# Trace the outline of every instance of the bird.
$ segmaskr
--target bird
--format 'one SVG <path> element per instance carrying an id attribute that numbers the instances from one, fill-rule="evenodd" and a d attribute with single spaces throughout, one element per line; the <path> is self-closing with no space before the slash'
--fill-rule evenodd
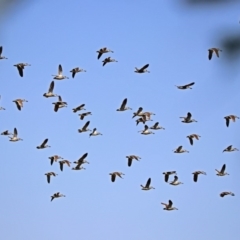
<path id="1" fill-rule="evenodd" d="M 105 46 L 104 48 L 101 48 L 101 49 L 97 51 L 98 55 L 98 59 L 100 59 L 100 57 L 101 57 L 103 53 L 108 53 L 109 52 L 113 53 L 113 51 L 109 49 L 108 50 Z"/>
<path id="2" fill-rule="evenodd" d="M 39 149 L 43 149 L 51 146 L 47 145 L 46 145 L 48 141 L 48 139 L 46 139 L 42 142 L 43 143 L 35 148 Z"/>
<path id="3" fill-rule="evenodd" d="M 54 76 L 54 79 L 57 80 L 70 79 L 67 77 L 62 75 L 62 71 L 63 72 L 61 64 L 59 64 L 58 69 L 58 75 L 51 75 Z"/>
<path id="4" fill-rule="evenodd" d="M 47 182 L 50 183 L 50 180 L 51 176 L 55 176 L 54 177 L 58 175 L 59 174 L 57 174 L 53 172 L 49 172 L 45 174 L 47 177 Z"/>
<path id="5" fill-rule="evenodd" d="M 53 93 L 54 87 L 54 82 L 53 80 L 50 84 L 48 92 L 43 94 L 43 96 L 47 98 L 50 97 L 58 97 L 58 95 Z"/>
<path id="6" fill-rule="evenodd" d="M 186 152 L 189 153 L 189 151 L 182 149 L 182 146 L 179 146 L 179 147 L 174 150 L 173 149 L 174 153 L 182 153 Z"/>
<path id="7" fill-rule="evenodd" d="M 58 193 L 54 193 L 51 197 L 51 200 L 52 202 L 54 198 L 67 197 L 65 195 L 61 194 L 59 193 L 61 192 L 56 192 Z"/>
<path id="8" fill-rule="evenodd" d="M 81 164 L 77 164 L 74 168 L 71 169 L 74 170 L 86 170 L 86 168 L 82 167 Z"/>
<path id="9" fill-rule="evenodd" d="M 3 59 L 9 59 L 4 56 L 2 56 L 3 47 L 1 45 L 0 48 L 0 60 Z"/>
<path id="10" fill-rule="evenodd" d="M 111 181 L 114 182 L 115 182 L 116 176 L 120 177 L 121 179 L 123 174 L 124 176 L 125 174 L 121 172 L 113 172 L 108 175 L 111 175 Z"/>
<path id="11" fill-rule="evenodd" d="M 90 121 L 87 121 L 81 129 L 78 129 L 79 134 L 80 133 L 90 131 L 92 130 L 88 129 L 88 127 L 90 123 Z"/>
<path id="12" fill-rule="evenodd" d="M 157 115 L 155 113 L 151 112 L 144 112 L 139 114 L 141 115 L 139 116 L 146 116 L 146 118 L 150 120 L 152 114 L 153 115 Z"/>
<path id="13" fill-rule="evenodd" d="M 198 178 L 198 175 L 201 174 L 205 175 L 207 174 L 203 171 L 196 171 L 191 174 L 193 174 L 193 178 L 194 182 L 197 182 Z"/>
<path id="14" fill-rule="evenodd" d="M 141 185 L 140 185 L 142 188 L 142 190 L 146 190 L 155 189 L 154 187 L 150 186 L 151 182 L 151 178 L 150 177 L 147 181 L 145 186 Z"/>
<path id="15" fill-rule="evenodd" d="M 127 102 L 127 98 L 125 98 L 122 103 L 119 109 L 116 110 L 119 111 L 123 111 L 128 110 L 132 110 L 132 108 L 128 107 L 126 107 Z"/>
<path id="16" fill-rule="evenodd" d="M 89 137 L 93 136 L 104 135 L 101 133 L 97 132 L 97 129 L 95 127 L 92 132 L 93 133 L 90 133 Z"/>
<path id="17" fill-rule="evenodd" d="M 79 114 L 81 120 L 85 119 L 83 118 L 89 115 L 92 115 L 91 112 L 84 112 L 86 113 Z"/>
<path id="18" fill-rule="evenodd" d="M 232 120 L 234 123 L 236 119 L 239 119 L 239 117 L 235 115 L 230 115 L 225 117 L 224 117 L 226 121 L 226 126 L 229 127 L 230 120 Z"/>
<path id="19" fill-rule="evenodd" d="M 208 56 L 208 58 L 210 61 L 214 52 L 217 56 L 218 58 L 219 56 L 219 52 L 222 51 L 221 49 L 217 48 L 210 48 L 212 49 L 208 49 L 209 53 Z"/>
<path id="20" fill-rule="evenodd" d="M 136 125 L 138 125 L 141 121 L 144 125 L 146 122 L 147 121 L 154 121 L 145 115 L 142 115 L 141 117 L 136 120 Z"/>
<path id="21" fill-rule="evenodd" d="M 85 72 L 87 71 L 78 67 L 74 68 L 69 72 L 72 72 L 72 78 L 74 78 L 76 73 L 81 72 Z"/>
<path id="22" fill-rule="evenodd" d="M 130 167 L 132 164 L 132 162 L 135 158 L 135 160 L 140 161 L 138 160 L 142 158 L 141 157 L 134 155 L 130 155 L 125 157 L 128 159 L 128 166 Z"/>
<path id="23" fill-rule="evenodd" d="M 144 130 L 138 131 L 142 133 L 141 134 L 145 135 L 154 134 L 156 133 L 153 132 L 148 130 L 149 128 L 146 124 L 144 127 Z"/>
<path id="24" fill-rule="evenodd" d="M 21 111 L 21 108 L 23 108 L 23 102 L 29 102 L 27 100 L 23 99 L 17 99 L 13 101 L 13 103 L 14 101 L 19 111 Z"/>
<path id="25" fill-rule="evenodd" d="M 63 171 L 63 165 L 65 164 L 69 166 L 70 167 L 71 162 L 67 160 L 62 160 L 60 161 L 59 162 L 60 166 L 60 170 Z"/>
<path id="26" fill-rule="evenodd" d="M 142 107 L 139 107 L 137 111 L 138 112 L 133 113 L 133 117 L 131 118 L 134 118 L 136 116 L 141 116 L 143 115 L 138 115 L 142 113 L 143 109 Z"/>
<path id="27" fill-rule="evenodd" d="M 220 196 L 223 197 L 227 195 L 235 196 L 235 194 L 231 192 L 224 192 L 220 193 Z"/>
<path id="28" fill-rule="evenodd" d="M 199 139 L 199 137 L 202 137 L 196 134 L 192 134 L 186 137 L 189 138 L 190 144 L 193 145 L 193 140 L 195 137 L 198 141 Z"/>
<path id="29" fill-rule="evenodd" d="M 216 169 L 214 169 L 218 172 L 217 173 L 216 175 L 221 176 L 229 175 L 229 174 L 225 172 L 226 167 L 226 163 L 225 165 L 224 163 L 220 171 Z"/>
<path id="30" fill-rule="evenodd" d="M 48 158 L 51 160 L 51 166 L 55 160 L 56 163 L 58 159 L 64 159 L 62 157 L 57 155 L 54 155 Z"/>
<path id="31" fill-rule="evenodd" d="M 189 111 L 187 114 L 187 117 L 180 117 L 180 118 L 185 119 L 181 122 L 186 123 L 198 122 L 190 117 L 192 117 L 192 115 Z"/>
<path id="32" fill-rule="evenodd" d="M 225 149 L 224 148 L 223 152 L 228 152 L 239 151 L 239 149 L 231 147 L 233 146 L 231 145 L 229 146 Z"/>
<path id="33" fill-rule="evenodd" d="M 82 104 L 77 107 L 72 109 L 75 114 L 77 111 L 86 110 L 84 107 L 85 105 L 86 104 Z"/>
<path id="34" fill-rule="evenodd" d="M 163 172 L 164 176 L 165 174 L 164 178 L 165 182 L 168 182 L 169 176 L 170 175 L 175 174 L 176 175 L 177 174 L 176 171 L 169 171 L 167 172 Z"/>
<path id="35" fill-rule="evenodd" d="M 6 109 L 0 106 L 0 110 L 6 110 Z M 0 96 L 0 101 L 1 99 L 1 94 Z"/>
<path id="36" fill-rule="evenodd" d="M 18 133 L 16 128 L 14 128 L 14 133 L 12 137 L 9 136 L 10 140 L 9 141 L 15 142 L 21 140 L 21 141 L 24 139 L 18 138 Z"/>
<path id="37" fill-rule="evenodd" d="M 133 72 L 140 73 L 146 73 L 144 72 L 150 73 L 147 69 L 149 66 L 149 64 L 144 65 L 142 68 L 139 69 L 135 67 L 135 71 Z"/>
<path id="38" fill-rule="evenodd" d="M 191 82 L 191 83 L 181 86 L 174 85 L 179 89 L 183 90 L 188 89 L 192 89 L 191 86 L 192 86 L 196 83 L 195 82 Z"/>
<path id="39" fill-rule="evenodd" d="M 54 111 L 57 112 L 59 108 L 67 107 L 67 102 L 63 102 L 61 96 L 58 96 L 58 102 L 51 103 L 55 105 L 54 107 Z"/>
<path id="40" fill-rule="evenodd" d="M 3 132 L 0 134 L 5 136 L 14 135 L 11 133 L 7 130 Z"/>
<path id="41" fill-rule="evenodd" d="M 160 130 L 161 129 L 165 130 L 165 128 L 164 128 L 160 126 L 159 127 L 159 122 L 157 122 L 151 127 L 149 128 L 155 130 Z"/>
<path id="42" fill-rule="evenodd" d="M 13 66 L 17 67 L 18 71 L 20 76 L 23 77 L 23 70 L 25 66 L 32 66 L 30 64 L 26 63 L 20 63 L 16 64 Z"/>
<path id="43" fill-rule="evenodd" d="M 89 162 L 84 159 L 88 156 L 88 153 L 86 153 L 82 155 L 78 160 L 73 163 L 80 165 L 81 165 L 85 163 L 89 164 Z"/>
<path id="44" fill-rule="evenodd" d="M 108 63 L 113 62 L 119 62 L 117 60 L 113 59 L 110 58 L 112 57 L 108 57 L 106 58 L 101 62 L 103 62 L 103 66 L 104 66 Z"/>
<path id="45" fill-rule="evenodd" d="M 179 210 L 175 207 L 172 207 L 173 203 L 170 199 L 168 204 L 164 203 L 160 203 L 166 207 L 162 208 L 165 210 Z"/>
<path id="46" fill-rule="evenodd" d="M 170 184 L 174 186 L 176 186 L 184 183 L 178 181 L 178 178 L 175 174 L 174 179 L 173 181 L 168 184 Z"/>

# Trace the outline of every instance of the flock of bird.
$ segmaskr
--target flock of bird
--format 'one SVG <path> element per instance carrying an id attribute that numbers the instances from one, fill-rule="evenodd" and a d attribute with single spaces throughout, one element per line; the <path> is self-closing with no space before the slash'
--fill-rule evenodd
<path id="1" fill-rule="evenodd" d="M 165 128 L 159 125 L 158 121 L 150 127 L 145 122 L 152 121 L 151 116 L 156 114 L 148 111 L 144 112 L 142 107 L 139 107 L 137 111 L 133 113 L 133 118 L 138 117 L 135 124 L 144 123 L 144 129 L 139 132 L 143 135 L 155 134 L 155 131 L 160 129 L 165 130 Z M 58 97 L 58 101 L 54 102 L 54 111 L 56 112 L 61 108 L 67 107 L 67 102 L 63 101 L 61 96 L 54 94 L 54 80 L 60 80 L 68 79 L 68 77 L 63 75 L 63 69 L 61 65 L 58 66 L 58 74 L 54 76 L 53 80 L 50 84 L 48 92 L 42 95 L 47 98 L 52 97 Z M 176 186 L 184 184 L 178 180 L 177 171 L 167 171 L 163 173 L 165 182 L 171 185 Z M 58 161 L 60 166 L 60 170 L 63 171 L 63 165 L 71 166 L 71 162 L 62 158 L 61 156 L 55 155 L 50 157 L 49 157 L 51 165 Z M 82 164 L 90 164 L 86 159 L 89 153 L 85 153 L 76 161 L 72 163 L 77 165 L 71 169 L 74 170 L 80 170 L 85 169 Z M 88 137 L 102 135 L 102 133 L 98 132 L 96 128 L 92 130 L 88 129 L 90 122 L 88 120 L 78 132 L 81 133 L 91 131 Z M 17 128 L 14 128 L 13 133 L 12 133 L 7 130 L 1 133 L 1 134 L 9 137 L 11 142 L 16 142 L 24 139 L 19 138 Z M 24 68 L 31 65 L 27 63 L 19 63 L 14 65 L 17 69 L 20 76 L 23 77 Z M 183 123 L 193 123 L 198 121 L 192 118 L 192 114 L 189 111 L 185 117 L 180 117 Z M 163 210 L 178 210 L 173 204 L 172 200 L 169 200 L 168 203 L 160 203 L 164 206 Z M 127 97 L 122 102 L 121 106 L 116 110 L 120 112 L 133 109 L 127 106 Z M 23 107 L 23 102 L 29 102 L 25 99 L 15 99 L 13 101 L 20 112 Z M 239 117 L 234 115 L 224 116 L 226 122 L 226 126 L 229 127 L 230 121 L 235 122 Z M 116 177 L 123 178 L 124 173 L 117 171 L 110 173 L 112 182 L 115 182 Z M 139 161 L 141 157 L 134 155 L 125 156 L 128 160 L 128 166 L 131 167 L 133 160 Z M 97 51 L 98 55 L 97 57 L 99 60 L 104 53 L 113 53 L 113 51 L 104 47 Z M 135 68 L 135 73 L 151 73 L 148 71 L 149 63 L 140 68 Z M 219 52 L 223 50 L 216 48 L 210 48 L 208 57 L 210 61 L 214 53 L 219 57 Z M 151 184 L 151 178 L 149 178 L 145 185 L 140 185 L 143 190 L 147 190 L 156 189 Z M 195 133 L 188 136 L 187 137 L 192 146 L 195 140 L 199 140 L 201 136 Z M 198 175 L 206 175 L 206 172 L 198 170 L 192 173 L 194 182 L 198 182 Z M 217 176 L 224 176 L 229 175 L 226 171 L 226 164 L 224 164 L 220 170 L 217 170 Z M 73 79 L 77 73 L 86 72 L 86 70 L 77 67 L 70 70 Z M 192 89 L 194 82 L 181 86 L 175 86 L 181 90 Z M 35 148 L 42 149 L 51 147 L 47 144 L 49 139 L 45 139 L 40 145 Z M 172 152 L 177 153 L 188 153 L 188 150 L 183 149 L 183 146 L 179 146 Z M 117 60 L 107 57 L 102 61 L 104 67 L 107 63 L 114 62 L 118 62 Z M 81 104 L 80 106 L 72 109 L 74 113 L 85 110 L 85 104 Z M 54 172 L 45 173 L 47 178 L 47 182 L 50 183 L 51 177 L 59 175 Z M 51 201 L 56 198 L 65 197 L 65 195 L 58 192 L 51 195 Z M 224 152 L 240 151 L 231 145 L 222 151 Z M 86 112 L 79 114 L 81 120 L 90 115 L 92 115 L 91 112 Z M 219 193 L 221 197 L 228 195 L 234 196 L 234 193 L 227 191 Z M 8 59 L 2 55 L 3 47 L 0 47 L 0 59 Z M 170 175 L 174 175 L 173 180 L 169 182 Z M 4 110 L 6 109 L 0 106 L 0 110 Z"/>

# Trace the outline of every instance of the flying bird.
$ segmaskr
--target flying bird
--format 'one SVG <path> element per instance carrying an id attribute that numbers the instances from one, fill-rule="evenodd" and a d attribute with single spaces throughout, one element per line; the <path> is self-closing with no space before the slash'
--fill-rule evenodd
<path id="1" fill-rule="evenodd" d="M 9 59 L 4 56 L 2 56 L 3 47 L 1 45 L 0 48 L 0 60 L 3 59 Z"/>
<path id="2" fill-rule="evenodd" d="M 47 177 L 47 182 L 50 183 L 50 180 L 51 176 L 55 176 L 54 177 L 58 175 L 59 174 L 57 174 L 53 172 L 49 172 L 45 174 Z"/>
<path id="3" fill-rule="evenodd" d="M 100 57 L 101 57 L 103 53 L 108 53 L 109 52 L 113 53 L 113 51 L 109 49 L 108 50 L 105 46 L 104 48 L 101 48 L 101 49 L 97 51 L 98 55 L 98 59 L 100 59 Z"/>
<path id="4" fill-rule="evenodd" d="M 103 62 L 103 66 L 104 66 L 108 63 L 113 62 L 119 62 L 117 60 L 110 58 L 112 57 L 108 57 L 106 58 L 101 62 Z"/>
<path id="5" fill-rule="evenodd" d="M 150 186 L 151 182 L 151 178 L 150 177 L 147 181 L 145 186 L 141 185 L 140 185 L 142 188 L 142 190 L 146 190 L 155 189 L 154 187 Z"/>
<path id="6" fill-rule="evenodd" d="M 83 118 L 89 115 L 92 115 L 91 112 L 84 112 L 86 113 L 79 114 L 81 120 L 85 119 Z"/>
<path id="7" fill-rule="evenodd" d="M 63 72 L 61 64 L 59 64 L 58 69 L 58 75 L 51 75 L 54 76 L 54 79 L 57 80 L 70 79 L 67 77 L 62 75 L 64 74 L 62 74 Z"/>
<path id="8" fill-rule="evenodd" d="M 43 94 L 43 96 L 47 98 L 50 97 L 58 97 L 58 95 L 53 93 L 54 87 L 54 82 L 53 80 L 50 84 L 48 92 Z"/>
<path id="9" fill-rule="evenodd" d="M 210 48 L 212 49 L 208 49 L 209 53 L 208 55 L 208 59 L 211 60 L 212 58 L 213 53 L 214 53 L 218 56 L 216 57 L 219 57 L 219 52 L 222 51 L 221 49 L 217 48 Z"/>
<path id="10" fill-rule="evenodd" d="M 84 108 L 85 104 L 81 104 L 81 105 L 77 107 L 72 109 L 74 113 L 78 112 L 76 111 L 87 110 Z"/>
<path id="11" fill-rule="evenodd" d="M 132 164 L 132 162 L 135 158 L 135 160 L 140 161 L 139 159 L 141 159 L 141 157 L 134 155 L 130 155 L 125 157 L 128 159 L 128 166 L 130 167 Z"/>
<path id="12" fill-rule="evenodd" d="M 180 118 L 185 119 L 181 122 L 186 123 L 198 122 L 190 117 L 192 117 L 192 115 L 189 111 L 187 114 L 187 117 L 180 117 Z"/>
<path id="13" fill-rule="evenodd" d="M 164 176 L 165 174 L 164 178 L 165 182 L 169 182 L 168 181 L 170 175 L 175 174 L 176 175 L 177 174 L 176 171 L 169 171 L 167 172 L 163 172 Z"/>
<path id="14" fill-rule="evenodd" d="M 108 175 L 111 175 L 111 181 L 114 182 L 115 182 L 116 176 L 120 177 L 121 179 L 123 174 L 124 176 L 125 174 L 121 172 L 113 172 Z"/>
<path id="15" fill-rule="evenodd" d="M 169 210 L 167 211 L 172 210 L 179 210 L 177 208 L 172 206 L 173 204 L 173 203 L 170 199 L 168 204 L 164 203 L 160 203 L 166 207 L 162 208 L 165 210 Z"/>
<path id="16" fill-rule="evenodd" d="M 61 194 L 59 193 L 61 192 L 56 192 L 58 193 L 54 193 L 51 197 L 51 200 L 52 202 L 54 198 L 67 197 L 65 195 Z"/>
<path id="17" fill-rule="evenodd" d="M 42 142 L 43 143 L 35 148 L 39 149 L 43 149 L 51 146 L 47 145 L 48 139 L 46 139 Z"/>
<path id="18" fill-rule="evenodd" d="M 18 138 L 18 133 L 16 128 L 14 128 L 14 133 L 12 137 L 9 136 L 10 140 L 9 141 L 15 142 L 21 140 L 21 141 L 24 139 Z"/>
<path id="19" fill-rule="evenodd" d="M 85 72 L 87 71 L 78 67 L 75 68 L 74 68 L 69 72 L 72 72 L 72 78 L 74 78 L 76 74 L 77 73 L 81 72 Z"/>
<path id="20" fill-rule="evenodd" d="M 30 64 L 26 63 L 18 63 L 20 64 L 16 64 L 13 66 L 17 67 L 18 71 L 20 76 L 23 77 L 23 70 L 25 66 L 32 66 Z"/>
<path id="21" fill-rule="evenodd" d="M 195 82 L 191 82 L 191 83 L 181 86 L 174 85 L 179 89 L 183 90 L 188 89 L 192 89 L 191 86 L 192 86 L 196 83 Z"/>
<path id="22" fill-rule="evenodd" d="M 194 182 L 197 182 L 198 178 L 198 175 L 201 174 L 205 175 L 207 174 L 203 171 L 196 171 L 191 174 L 193 174 L 193 178 Z"/>
<path id="23" fill-rule="evenodd" d="M 234 123 L 236 119 L 239 119 L 239 117 L 235 115 L 230 115 L 225 117 L 224 117 L 226 121 L 226 126 L 229 127 L 230 120 L 232 120 Z"/>
<path id="24" fill-rule="evenodd" d="M 122 103 L 119 109 L 116 110 L 119 111 L 123 111 L 128 110 L 132 110 L 132 108 L 128 107 L 126 107 L 127 102 L 127 98 L 125 98 Z"/>
<path id="25" fill-rule="evenodd" d="M 23 102 L 29 102 L 27 100 L 23 99 L 17 99 L 13 101 L 13 103 L 14 101 L 19 111 L 21 111 L 21 108 L 23 108 Z"/>
<path id="26" fill-rule="evenodd" d="M 229 174 L 225 172 L 226 167 L 226 163 L 225 165 L 224 163 L 220 171 L 216 169 L 214 169 L 218 172 L 217 173 L 216 175 L 221 176 L 229 175 Z"/>
<path id="27" fill-rule="evenodd" d="M 192 134 L 186 137 L 189 138 L 190 144 L 193 145 L 193 140 L 194 138 L 198 140 L 200 139 L 198 138 L 202 137 L 196 134 Z"/>
<path id="28" fill-rule="evenodd" d="M 142 68 L 139 69 L 135 67 L 135 71 L 133 72 L 139 73 L 143 73 L 147 72 L 150 73 L 147 69 L 149 66 L 149 64 L 144 65 Z"/>

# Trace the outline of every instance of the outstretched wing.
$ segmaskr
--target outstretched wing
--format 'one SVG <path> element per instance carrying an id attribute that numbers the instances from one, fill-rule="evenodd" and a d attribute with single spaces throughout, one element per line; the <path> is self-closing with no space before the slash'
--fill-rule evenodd
<path id="1" fill-rule="evenodd" d="M 177 152 L 181 151 L 182 147 L 183 146 L 179 146 L 176 150 Z"/>
<path id="2" fill-rule="evenodd" d="M 226 168 L 226 164 L 225 164 L 222 166 L 221 173 L 224 173 Z"/>
<path id="3" fill-rule="evenodd" d="M 58 74 L 61 75 L 62 75 L 62 68 L 61 63 L 58 68 Z"/>
<path id="4" fill-rule="evenodd" d="M 103 53 L 102 53 L 100 49 L 98 56 L 98 59 L 100 59 L 100 57 L 101 57 Z"/>
<path id="5" fill-rule="evenodd" d="M 0 48 L 0 55 L 1 57 L 3 47 L 1 45 Z"/>
<path id="6" fill-rule="evenodd" d="M 49 92 L 51 92 L 52 94 L 54 87 L 54 81 L 52 81 L 49 88 Z"/>
<path id="7" fill-rule="evenodd" d="M 198 174 L 195 173 L 194 176 L 193 180 L 195 181 L 193 182 L 197 182 L 198 178 Z"/>
<path id="8" fill-rule="evenodd" d="M 196 82 L 191 82 L 193 83 L 190 83 L 184 86 L 184 87 L 188 87 L 194 85 L 195 83 Z"/>
<path id="9" fill-rule="evenodd" d="M 114 182 L 116 178 L 116 176 L 117 175 L 113 174 L 111 176 L 111 181 Z"/>
<path id="10" fill-rule="evenodd" d="M 139 71 L 143 71 L 150 66 L 148 65 L 150 64 L 148 64 L 144 65 L 140 70 L 139 68 Z"/>
<path id="11" fill-rule="evenodd" d="M 86 122 L 82 129 L 85 130 L 87 130 L 88 125 L 89 127 L 90 121 L 89 121 L 87 122 Z"/>
<path id="12" fill-rule="evenodd" d="M 208 51 L 209 51 L 208 58 L 210 60 L 211 60 L 213 52 L 210 48 Z"/>
<path id="13" fill-rule="evenodd" d="M 149 187 L 151 183 L 151 179 L 150 177 L 147 181 L 146 185 L 145 186 L 146 188 L 150 188 Z"/>
<path id="14" fill-rule="evenodd" d="M 48 141 L 48 139 L 45 139 L 41 145 L 41 147 L 44 147 Z"/>
<path id="15" fill-rule="evenodd" d="M 20 76 L 23 77 L 23 67 L 19 66 L 17 66 L 18 71 Z"/>
<path id="16" fill-rule="evenodd" d="M 168 207 L 171 208 L 173 204 L 173 203 L 170 199 L 169 202 Z"/>
<path id="17" fill-rule="evenodd" d="M 88 155 L 88 153 L 83 154 L 79 159 L 78 162 L 82 162 Z"/>
<path id="18" fill-rule="evenodd" d="M 145 132 L 147 129 L 148 131 L 148 126 L 146 124 L 144 127 Z"/>
<path id="19" fill-rule="evenodd" d="M 18 133 L 16 128 L 14 128 L 14 137 L 17 137 Z"/>
<path id="20" fill-rule="evenodd" d="M 127 98 L 125 98 L 122 103 L 120 108 L 121 110 L 125 109 L 127 102 Z"/>

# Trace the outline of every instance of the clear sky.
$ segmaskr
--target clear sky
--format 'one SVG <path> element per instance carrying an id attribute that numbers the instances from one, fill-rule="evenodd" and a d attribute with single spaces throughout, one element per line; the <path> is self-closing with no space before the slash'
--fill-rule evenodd
<path id="1" fill-rule="evenodd" d="M 230 31 L 240 31 L 240 3 L 209 8 L 198 6 L 192 8 L 181 6 L 173 1 L 114 1 L 104 0 L 100 1 L 52 0 L 25 4 L 6 15 L 0 31 L 0 44 L 3 48 L 3 55 L 9 59 L 0 61 L 0 106 L 5 107 L 7 111 L 0 111 L 0 131 L 17 129 L 23 141 L 9 142 L 7 136 L 0 136 L 0 187 L 1 191 L 0 238 L 22 240 L 31 239 L 38 240 L 59 239 L 114 240 L 130 239 L 142 240 L 177 239 L 191 240 L 210 239 L 239 239 L 240 193 L 239 183 L 240 152 L 221 153 L 229 145 L 239 148 L 240 119 L 226 127 L 224 117 L 231 114 L 240 115 L 239 104 L 240 75 L 239 70 L 239 61 L 233 63 L 226 60 L 226 51 L 221 52 L 220 56 L 208 61 L 208 48 L 220 46 L 219 37 Z M 142 124 L 137 125 L 131 115 L 140 107 L 155 114 L 152 124 L 158 121 L 166 130 L 155 131 L 155 135 L 144 136 L 137 132 L 143 128 Z M 59 64 L 63 66 L 63 72 L 69 79 L 55 82 L 55 93 L 60 95 L 69 105 L 55 113 L 53 109 L 56 98 L 47 99 L 42 96 L 48 89 Z M 67 166 L 62 173 L 57 162 L 51 166 L 48 157 L 57 154 L 72 162 L 87 152 L 89 164 L 85 166 L 87 170 L 73 171 Z M 164 182 L 163 171 L 177 171 L 181 185 L 174 187 Z M 89 119 L 91 129 L 96 128 L 104 135 L 89 138 L 89 134 L 76 131 Z M 83 103 L 92 114 L 82 121 L 71 109 Z M 31 63 L 24 71 L 22 79 L 13 65 L 21 62 Z M 184 116 L 190 111 L 198 123 L 184 124 L 179 117 Z M 164 211 L 161 202 L 167 202 L 170 198 L 179 211 Z M 134 111 L 116 112 L 124 98 L 128 98 L 128 106 L 132 107 Z M 115 183 L 110 182 L 109 172 L 120 171 L 125 173 L 124 179 L 117 178 Z M 132 154 L 139 155 L 142 159 L 128 167 L 126 156 Z M 104 54 L 98 61 L 96 51 L 103 47 L 111 48 L 115 53 Z M 150 176 L 155 190 L 142 191 L 139 184 L 145 184 Z M 18 111 L 13 101 L 18 98 L 27 98 L 22 111 Z M 229 176 L 217 177 L 215 169 L 221 168 L 225 162 Z M 87 73 L 78 73 L 73 80 L 69 71 L 76 66 L 86 69 Z M 191 146 L 186 136 L 194 132 L 202 137 Z M 136 74 L 133 69 L 148 64 L 150 73 Z M 195 82 L 192 90 L 181 91 L 174 86 L 190 83 Z M 203 170 L 207 175 L 201 175 L 197 183 L 193 182 L 192 171 Z M 109 55 L 119 61 L 102 67 L 102 60 Z M 51 148 L 41 150 L 35 149 L 47 137 Z M 48 184 L 44 173 L 53 171 L 59 174 Z M 181 145 L 191 153 L 175 154 L 171 151 Z M 50 202 L 50 196 L 57 191 L 67 196 Z M 223 191 L 235 192 L 235 197 L 227 196 L 223 199 L 218 195 Z"/>

